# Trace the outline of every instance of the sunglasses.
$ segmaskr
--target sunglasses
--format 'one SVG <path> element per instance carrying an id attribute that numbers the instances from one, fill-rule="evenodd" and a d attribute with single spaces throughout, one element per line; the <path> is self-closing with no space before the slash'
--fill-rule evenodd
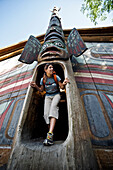
<path id="1" fill-rule="evenodd" d="M 52 68 L 53 68 L 53 66 L 51 67 L 48 66 L 53 64 L 49 63 L 47 63 L 45 66 L 45 68 L 49 68 L 47 67 Z"/>
<path id="2" fill-rule="evenodd" d="M 50 69 L 54 67 L 49 67 Z"/>

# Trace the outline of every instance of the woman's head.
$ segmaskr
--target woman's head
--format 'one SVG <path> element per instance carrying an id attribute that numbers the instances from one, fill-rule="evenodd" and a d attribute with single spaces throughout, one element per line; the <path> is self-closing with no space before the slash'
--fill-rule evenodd
<path id="1" fill-rule="evenodd" d="M 45 71 L 47 76 L 52 76 L 54 70 L 53 69 L 53 65 L 51 63 L 47 63 L 44 68 L 44 72 Z"/>

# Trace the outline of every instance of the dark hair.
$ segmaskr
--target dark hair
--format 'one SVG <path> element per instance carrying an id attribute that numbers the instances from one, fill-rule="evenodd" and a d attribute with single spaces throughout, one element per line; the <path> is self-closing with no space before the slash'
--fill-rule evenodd
<path id="1" fill-rule="evenodd" d="M 49 65 L 53 65 L 52 66 L 54 65 L 51 63 L 47 63 L 44 67 L 44 71 L 48 69 Z M 44 81 L 46 82 L 47 81 L 47 77 L 46 72 L 44 72 L 43 77 Z"/>
<path id="2" fill-rule="evenodd" d="M 47 70 L 47 69 L 49 66 L 50 65 L 54 66 L 53 65 L 52 63 L 47 63 L 44 68 L 44 71 Z"/>

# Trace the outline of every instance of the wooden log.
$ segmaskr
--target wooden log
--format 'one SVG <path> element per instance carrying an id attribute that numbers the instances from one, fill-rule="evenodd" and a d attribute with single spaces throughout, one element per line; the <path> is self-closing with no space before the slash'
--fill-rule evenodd
<path id="1" fill-rule="evenodd" d="M 97 163 L 94 155 L 93 152 L 91 144 L 88 130 L 86 120 L 81 101 L 80 97 L 79 92 L 74 79 L 70 61 L 52 61 L 61 66 L 64 70 L 64 75 L 69 78 L 70 82 L 71 83 L 66 86 L 66 92 L 68 116 L 68 124 L 69 128 L 67 138 L 62 142 L 58 144 L 56 143 L 52 146 L 51 147 L 47 147 L 43 146 L 41 139 L 37 140 L 37 143 L 34 143 L 31 138 L 33 132 L 32 130 L 30 131 L 29 127 L 31 126 L 28 120 L 29 116 L 28 117 L 29 112 L 30 104 L 33 104 L 32 90 L 33 89 L 29 88 L 23 108 L 20 118 L 15 138 L 12 152 L 10 158 L 8 166 L 8 169 L 12 170 L 15 169 L 27 170 L 27 168 L 29 169 L 33 169 L 34 167 L 38 167 L 38 169 L 74 169 L 78 170 L 82 169 L 86 170 L 91 169 L 97 169 Z M 20 150 L 24 147 L 23 152 L 24 156 L 23 157 L 24 164 L 21 164 L 21 157 L 22 153 Z M 34 76 L 33 80 L 36 80 L 37 71 L 35 70 Z M 64 126 L 65 122 L 65 118 L 64 120 L 62 125 Z M 15 154 L 17 155 L 16 160 L 15 158 Z M 41 63 L 40 65 L 37 67 L 41 67 Z M 25 129 L 26 126 L 26 131 Z"/>

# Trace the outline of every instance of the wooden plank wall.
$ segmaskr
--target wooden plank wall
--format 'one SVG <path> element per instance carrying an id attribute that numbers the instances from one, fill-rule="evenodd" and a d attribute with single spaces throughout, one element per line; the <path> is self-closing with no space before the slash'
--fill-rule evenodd
<path id="1" fill-rule="evenodd" d="M 9 155 L 15 132 L 18 122 L 21 111 L 26 93 L 30 81 L 32 76 L 33 71 L 37 63 L 36 62 L 30 65 L 22 64 L 22 63 L 18 61 L 19 56 L 16 56 L 16 57 L 5 60 L 1 62 L 0 63 L 0 159 L 1 157 L 0 166 L 1 166 L 7 162 Z"/>
<path id="2" fill-rule="evenodd" d="M 87 117 L 87 121 L 89 128 L 92 144 L 100 166 L 100 169 L 108 169 L 113 168 L 113 149 L 111 149 L 113 146 L 113 43 L 86 43 L 86 44 L 89 49 L 82 55 L 76 58 L 74 57 L 72 58 L 73 68 L 74 73 L 78 88 L 79 88 L 82 101 L 84 109 L 84 111 Z M 107 151 L 108 153 L 109 156 L 107 156 Z"/>

